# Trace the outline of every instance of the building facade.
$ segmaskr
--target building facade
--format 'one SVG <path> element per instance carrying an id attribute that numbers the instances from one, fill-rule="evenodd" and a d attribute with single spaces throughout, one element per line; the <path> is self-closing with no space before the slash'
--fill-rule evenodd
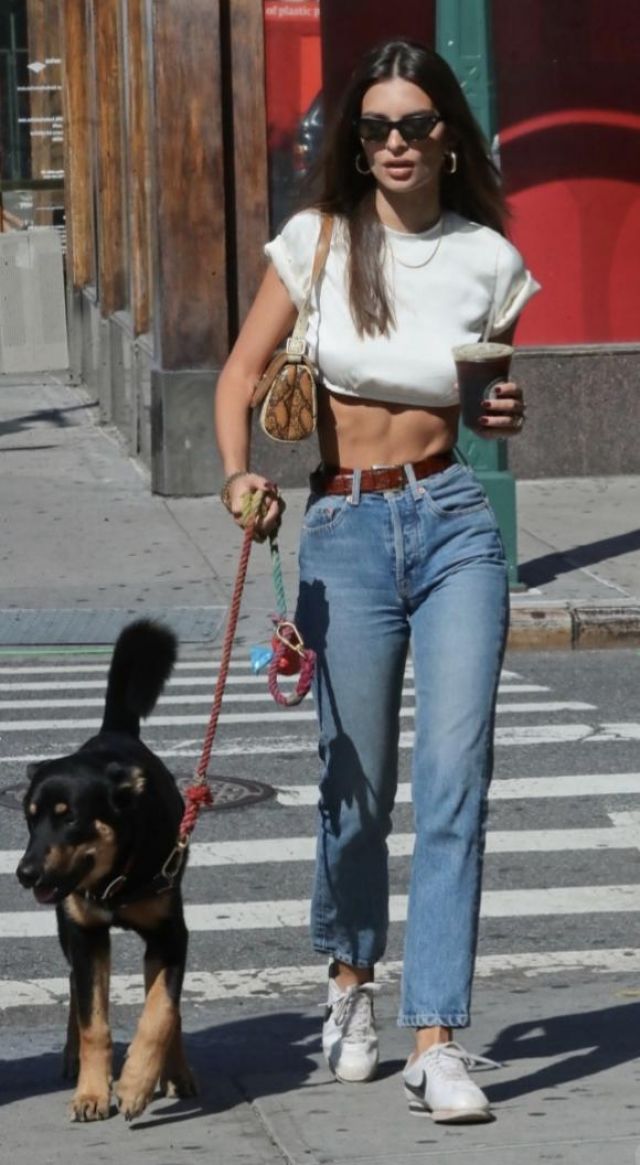
<path id="1" fill-rule="evenodd" d="M 76 0 L 52 2 L 33 0 L 30 20 L 44 19 L 46 35 L 59 38 L 64 84 L 68 307 L 73 367 L 99 396 L 103 416 L 122 430 L 131 452 L 150 465 L 153 489 L 163 494 L 195 494 L 216 491 L 222 478 L 212 439 L 211 407 L 216 378 L 265 268 L 261 246 L 294 205 L 327 116 L 356 56 L 386 35 L 406 35 L 440 46 L 444 5 L 459 7 L 461 30 L 480 6 L 490 21 L 489 72 L 495 134 L 491 147 L 499 160 L 511 209 L 511 236 L 543 287 L 520 323 L 516 370 L 527 389 L 530 406 L 526 437 L 510 444 L 510 465 L 518 477 L 640 472 L 638 381 L 640 352 L 640 149 L 639 9 L 634 0 L 518 0 L 396 0 L 393 5 L 364 0 Z M 253 461 L 284 484 L 300 484 L 317 455 L 311 443 L 290 449 L 268 444 L 258 433 Z M 464 63 L 463 35 L 456 59 Z M 39 57 L 55 59 L 50 45 Z"/>

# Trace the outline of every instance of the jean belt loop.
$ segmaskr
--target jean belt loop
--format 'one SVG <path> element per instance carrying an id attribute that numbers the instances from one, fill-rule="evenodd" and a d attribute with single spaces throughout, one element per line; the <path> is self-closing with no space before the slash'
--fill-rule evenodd
<path id="1" fill-rule="evenodd" d="M 411 488 L 412 496 L 415 498 L 419 496 L 424 492 L 422 487 L 418 484 L 413 465 L 410 463 L 405 463 L 403 467 L 407 481 Z"/>
<path id="2" fill-rule="evenodd" d="M 352 488 L 351 493 L 348 499 L 349 503 L 354 506 L 359 505 L 361 493 L 361 469 L 354 469 L 353 471 Z"/>

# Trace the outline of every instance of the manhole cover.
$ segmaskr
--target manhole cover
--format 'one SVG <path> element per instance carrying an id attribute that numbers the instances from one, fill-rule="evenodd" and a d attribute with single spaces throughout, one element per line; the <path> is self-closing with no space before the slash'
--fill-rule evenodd
<path id="1" fill-rule="evenodd" d="M 275 794 L 275 790 L 267 784 L 243 778 L 213 777 L 209 781 L 214 801 L 211 811 L 217 811 L 243 808 L 272 798 Z M 0 808 L 22 811 L 22 802 L 27 786 L 26 782 L 0 789 Z M 193 777 L 178 778 L 178 786 L 182 792 L 192 783 Z"/>
<path id="2" fill-rule="evenodd" d="M 275 795 L 275 790 L 267 784 L 243 778 L 211 777 L 209 783 L 214 801 L 212 811 L 241 808 L 264 801 L 271 798 Z M 186 778 L 178 778 L 178 786 L 182 793 L 193 781 L 193 776 Z"/>

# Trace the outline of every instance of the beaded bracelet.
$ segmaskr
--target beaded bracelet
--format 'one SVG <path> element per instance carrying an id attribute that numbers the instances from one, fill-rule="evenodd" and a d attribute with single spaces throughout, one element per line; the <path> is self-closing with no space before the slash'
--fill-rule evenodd
<path id="1" fill-rule="evenodd" d="M 249 471 L 245 470 L 238 470 L 230 474 L 226 479 L 220 491 L 220 496 L 222 503 L 228 511 L 230 509 L 230 505 L 229 488 L 232 483 L 241 476 L 245 476 Z"/>

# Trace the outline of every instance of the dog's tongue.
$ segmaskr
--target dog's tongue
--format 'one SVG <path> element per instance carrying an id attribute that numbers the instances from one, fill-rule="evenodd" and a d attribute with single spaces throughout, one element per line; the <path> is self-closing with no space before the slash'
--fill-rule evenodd
<path id="1" fill-rule="evenodd" d="M 57 887 L 38 887 L 34 888 L 34 895 L 37 901 L 41 904 L 46 904 L 51 902 L 55 899 L 57 892 Z"/>

